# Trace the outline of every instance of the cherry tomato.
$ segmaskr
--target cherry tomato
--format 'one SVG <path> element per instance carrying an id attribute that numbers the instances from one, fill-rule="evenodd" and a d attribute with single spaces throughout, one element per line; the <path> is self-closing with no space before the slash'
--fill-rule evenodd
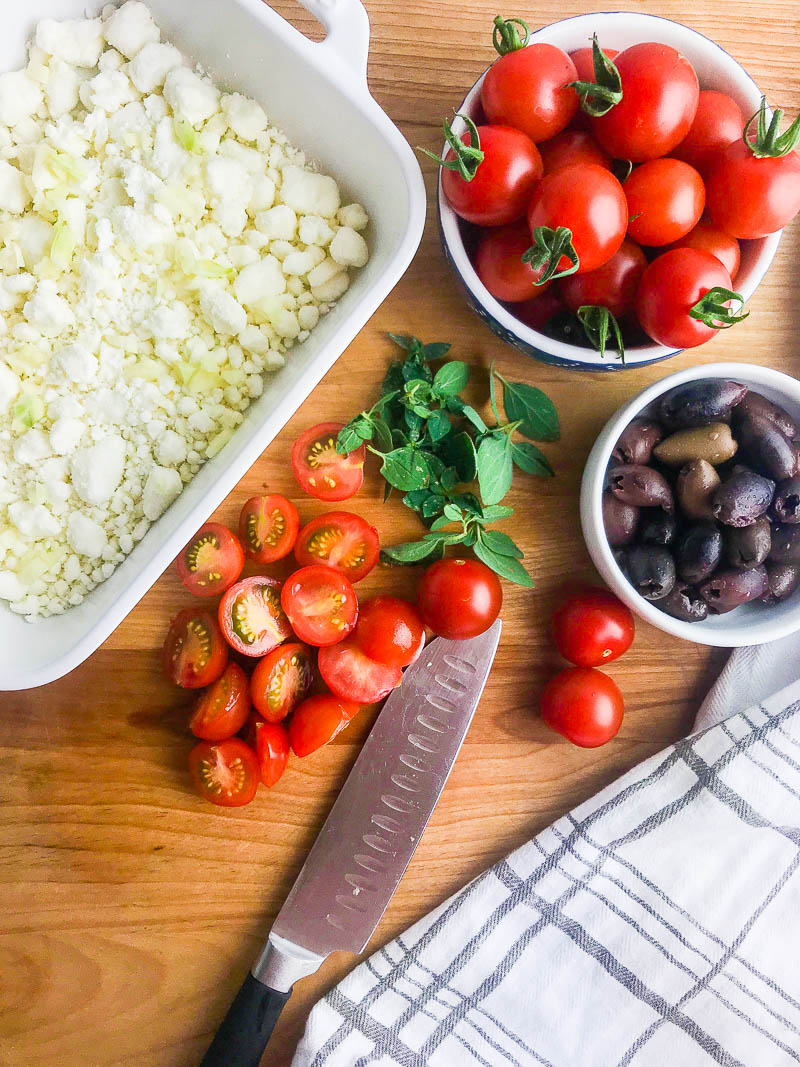
<path id="1" fill-rule="evenodd" d="M 537 286 L 535 281 L 545 272 L 543 268 L 535 269 L 522 261 L 522 255 L 531 245 L 530 233 L 524 223 L 516 223 L 507 226 L 485 230 L 481 235 L 475 254 L 475 270 L 484 286 L 495 299 L 507 302 L 514 302 L 533 299 L 548 287 L 549 281 Z"/>
<path id="2" fill-rule="evenodd" d="M 213 611 L 198 607 L 184 609 L 171 621 L 163 647 L 162 662 L 164 673 L 169 680 L 183 688 L 192 689 L 201 688 L 214 682 L 223 672 L 228 661 L 228 649 Z"/>
<path id="3" fill-rule="evenodd" d="M 521 131 L 505 125 L 484 125 L 477 128 L 484 157 L 471 181 L 466 181 L 459 172 L 446 168 L 442 169 L 442 188 L 447 199 L 454 211 L 465 220 L 481 226 L 492 226 L 507 223 L 522 217 L 533 190 L 542 174 L 542 162 L 536 145 Z M 445 158 L 448 162 L 456 157 L 452 148 Z M 470 134 L 466 131 L 460 139 L 469 144 Z"/>
<path id="4" fill-rule="evenodd" d="M 189 769 L 196 791 L 202 798 L 220 806 L 237 807 L 250 803 L 256 794 L 259 780 L 258 762 L 254 751 L 244 742 L 236 737 L 214 743 L 203 741 L 194 747 L 189 756 Z"/>
<path id="5" fill-rule="evenodd" d="M 757 158 L 741 139 L 721 150 L 707 170 L 706 181 L 708 213 L 713 224 L 735 237 L 742 239 L 756 239 L 781 230 L 795 217 L 800 209 L 800 153 L 793 151 L 784 156 Z"/>
<path id="6" fill-rule="evenodd" d="M 569 56 L 558 47 L 546 43 L 533 43 L 521 49 L 507 53 L 496 60 L 484 77 L 481 92 L 481 100 L 484 111 L 490 122 L 508 125 L 524 132 L 535 143 L 549 139 L 565 128 L 577 110 L 578 98 L 574 91 L 566 86 L 577 78 L 576 68 Z"/>
<path id="7" fill-rule="evenodd" d="M 334 512 L 318 516 L 301 529 L 295 548 L 295 557 L 301 566 L 322 564 L 340 572 L 352 583 L 361 581 L 377 564 L 380 548 L 377 530 L 358 515 L 348 512 Z"/>
<path id="8" fill-rule="evenodd" d="M 601 746 L 616 735 L 622 722 L 624 707 L 622 695 L 612 679 L 597 669 L 582 667 L 571 667 L 560 672 L 546 686 L 541 700 L 542 716 L 547 725 L 577 746 L 589 748 Z"/>
<path id="9" fill-rule="evenodd" d="M 403 599 L 387 596 L 379 596 L 360 603 L 358 621 L 353 637 L 355 643 L 365 655 L 379 663 L 394 667 L 405 667 L 417 659 L 425 644 L 424 625 L 414 605 Z"/>
<path id="10" fill-rule="evenodd" d="M 345 728 L 360 709 L 359 705 L 348 700 L 343 700 L 329 694 L 324 694 L 310 697 L 297 708 L 289 722 L 289 736 L 292 749 L 298 757 L 304 757 L 328 743 Z"/>
<path id="11" fill-rule="evenodd" d="M 244 553 L 241 543 L 229 529 L 217 522 L 208 522 L 199 530 L 177 558 L 177 568 L 180 579 L 187 591 L 197 596 L 208 597 L 221 593 L 237 580 L 244 566 Z"/>
<path id="12" fill-rule="evenodd" d="M 295 633 L 300 640 L 316 647 L 334 644 L 347 636 L 355 626 L 358 612 L 358 601 L 351 583 L 339 572 L 323 565 L 303 567 L 292 574 L 284 584 L 281 594 L 281 603 Z"/>
<path id="13" fill-rule="evenodd" d="M 280 583 L 270 577 L 258 575 L 243 579 L 227 590 L 220 603 L 218 611 L 220 625 L 226 641 L 234 650 L 251 657 L 262 657 L 289 637 L 291 632 L 289 621 L 281 606 Z"/>
<path id="14" fill-rule="evenodd" d="M 528 210 L 527 219 L 531 235 L 540 225 L 551 228 L 566 227 L 572 232 L 572 242 L 579 259 L 578 273 L 594 270 L 609 260 L 619 248 L 625 236 L 628 223 L 628 209 L 622 186 L 609 170 L 593 164 L 572 164 L 543 178 L 535 192 Z M 559 271 L 567 269 L 570 264 L 567 256 L 562 256 L 558 266 Z"/>
<path id="15" fill-rule="evenodd" d="M 630 220 L 628 227 L 628 235 L 639 243 L 647 246 L 662 245 L 675 241 L 689 232 L 700 219 L 705 205 L 705 188 L 700 173 L 688 164 L 676 159 L 660 158 L 645 163 L 634 169 L 624 185 Z"/>
<path id="16" fill-rule="evenodd" d="M 478 560 L 454 558 L 434 562 L 424 572 L 418 588 L 418 608 L 424 623 L 438 635 L 448 639 L 458 640 L 472 638 L 486 631 L 498 617 L 502 604 L 502 589 L 496 573 Z"/>
<path id="17" fill-rule="evenodd" d="M 264 719 L 270 722 L 280 722 L 298 704 L 307 696 L 314 679 L 314 672 L 310 649 L 299 643 L 289 643 L 276 648 L 257 664 L 250 681 L 250 693 L 254 707 Z"/>
<path id="18" fill-rule="evenodd" d="M 588 82 L 595 82 L 594 72 L 593 47 L 590 45 L 574 51 L 569 54 L 575 66 L 577 73 L 577 80 Z M 601 50 L 606 57 L 613 60 L 619 55 L 619 51 L 612 48 L 602 48 Z"/>
<path id="19" fill-rule="evenodd" d="M 255 751 L 261 784 L 271 789 L 282 776 L 287 766 L 290 748 L 289 735 L 286 727 L 283 723 L 267 722 L 254 713 L 250 717 L 247 738 L 248 744 Z"/>
<path id="20" fill-rule="evenodd" d="M 556 647 L 562 656 L 574 664 L 584 667 L 596 667 L 614 660 L 628 650 L 634 640 L 634 620 L 631 612 L 614 594 L 604 589 L 595 587 L 584 587 L 568 595 L 556 609 L 553 615 L 553 629 Z"/>
<path id="21" fill-rule="evenodd" d="M 611 169 L 611 158 L 587 130 L 571 128 L 563 131 L 551 140 L 541 144 L 539 149 L 542 160 L 544 175 L 549 174 L 565 166 L 577 163 L 589 163 Z"/>
<path id="22" fill-rule="evenodd" d="M 555 315 L 564 310 L 564 306 L 557 289 L 546 285 L 538 288 L 548 290 L 543 294 L 522 302 L 515 303 L 513 309 L 514 316 L 521 322 L 535 330 L 541 331 Z"/>
<path id="23" fill-rule="evenodd" d="M 270 563 L 281 559 L 288 555 L 294 546 L 299 528 L 299 516 L 295 505 L 282 495 L 274 494 L 266 496 L 254 496 L 245 503 L 240 514 L 239 532 L 247 557 L 260 564 Z"/>
<path id="24" fill-rule="evenodd" d="M 700 90 L 695 116 L 687 135 L 671 152 L 674 157 L 684 161 L 702 172 L 713 159 L 718 151 L 742 137 L 744 126 L 744 117 L 740 107 L 730 95 L 714 90 Z"/>
<path id="25" fill-rule="evenodd" d="M 664 156 L 683 140 L 689 131 L 697 110 L 699 91 L 697 75 L 688 60 L 672 47 L 659 43 L 640 43 L 627 48 L 614 59 L 621 78 L 623 98 L 604 115 L 591 119 L 591 130 L 603 148 L 614 158 L 640 162 Z"/>
<path id="26" fill-rule="evenodd" d="M 740 264 L 740 247 L 736 238 L 715 227 L 709 222 L 701 220 L 691 231 L 679 240 L 666 247 L 665 251 L 674 248 L 694 248 L 709 252 L 719 260 L 728 272 L 732 280 L 735 280 Z"/>
<path id="27" fill-rule="evenodd" d="M 316 425 L 303 433 L 293 445 L 291 456 L 291 466 L 297 482 L 304 491 L 315 498 L 328 502 L 338 502 L 350 498 L 362 487 L 364 474 L 365 445 L 343 456 L 336 452 L 336 438 L 343 424 L 330 422 Z"/>
<path id="28" fill-rule="evenodd" d="M 676 348 L 690 348 L 705 342 L 717 333 L 716 329 L 690 316 L 689 311 L 711 288 L 718 287 L 731 289 L 730 276 L 719 260 L 708 252 L 690 248 L 680 248 L 663 253 L 650 263 L 642 276 L 637 294 L 636 307 L 637 316 L 642 327 L 651 338 L 660 344 Z"/>
<path id="29" fill-rule="evenodd" d="M 583 305 L 605 306 L 617 319 L 627 314 L 634 308 L 638 284 L 647 265 L 647 259 L 638 245 L 626 237 L 619 249 L 606 263 L 593 271 L 571 275 L 560 280 L 558 287 L 563 302 L 575 313 Z"/>
<path id="30" fill-rule="evenodd" d="M 249 680 L 243 670 L 237 664 L 230 662 L 221 676 L 203 693 L 199 696 L 189 723 L 190 730 L 196 737 L 209 741 L 224 740 L 232 736 L 242 728 L 250 712 Z"/>
<path id="31" fill-rule="evenodd" d="M 321 648 L 319 652 L 318 665 L 321 677 L 333 694 L 343 699 L 355 700 L 359 704 L 370 704 L 379 701 L 400 684 L 402 677 L 401 667 L 389 666 L 371 659 L 358 647 L 353 636 L 336 644 Z"/>

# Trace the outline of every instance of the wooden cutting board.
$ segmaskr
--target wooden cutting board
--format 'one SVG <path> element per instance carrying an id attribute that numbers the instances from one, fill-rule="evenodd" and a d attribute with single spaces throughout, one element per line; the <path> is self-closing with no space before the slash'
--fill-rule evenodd
<path id="1" fill-rule="evenodd" d="M 190 1067 L 198 1061 L 295 876 L 374 718 L 366 711 L 334 744 L 303 761 L 295 760 L 279 786 L 239 812 L 214 809 L 194 797 L 187 779 L 186 699 L 160 678 L 159 649 L 168 619 L 186 598 L 170 570 L 95 655 L 71 675 L 41 690 L 0 696 L 0 1063 L 7 1067 Z M 618 374 L 579 374 L 545 367 L 504 346 L 467 309 L 441 255 L 432 206 L 423 245 L 406 277 L 214 517 L 234 525 L 243 500 L 265 488 L 292 496 L 305 520 L 325 509 L 299 493 L 288 472 L 289 445 L 301 430 L 322 419 L 344 420 L 371 400 L 391 352 L 387 329 L 453 343 L 453 354 L 474 364 L 478 395 L 485 395 L 486 369 L 493 358 L 505 376 L 538 384 L 556 401 L 564 439 L 547 450 L 557 470 L 556 480 L 516 479 L 510 532 L 524 549 L 537 583 L 534 593 L 505 586 L 504 633 L 490 681 L 458 763 L 413 862 L 369 948 L 383 944 L 495 860 L 624 771 L 688 731 L 699 700 L 724 662 L 725 653 L 680 642 L 640 622 L 633 650 L 610 670 L 626 696 L 627 714 L 619 737 L 600 751 L 579 751 L 550 732 L 537 717 L 538 693 L 559 664 L 547 632 L 555 592 L 566 579 L 594 577 L 578 526 L 578 490 L 584 460 L 601 425 L 630 395 L 674 369 L 722 359 L 751 360 L 796 373 L 800 367 L 797 269 L 800 225 L 795 222 L 752 306 L 751 318 L 703 348 L 656 366 Z M 490 31 L 494 0 L 367 0 L 373 34 L 369 78 L 374 95 L 412 143 L 439 149 L 441 123 L 492 58 Z M 800 106 L 800 30 L 796 1 L 661 0 L 656 9 L 714 38 L 745 65 L 773 103 L 795 114 Z M 288 1065 L 312 1003 L 355 964 L 340 954 L 295 991 L 263 1063 Z M 416 533 L 416 519 L 396 500 L 382 505 L 380 480 L 372 473 L 356 505 L 389 543 Z M 537 25 L 605 5 L 545 0 L 514 11 Z M 415 574 L 378 570 L 359 587 L 359 593 L 413 593 Z M 311 33 L 316 24 L 291 0 L 273 5 Z M 618 0 L 616 7 L 653 12 L 645 0 Z M 423 163 L 430 194 L 434 187 L 433 167 Z"/>

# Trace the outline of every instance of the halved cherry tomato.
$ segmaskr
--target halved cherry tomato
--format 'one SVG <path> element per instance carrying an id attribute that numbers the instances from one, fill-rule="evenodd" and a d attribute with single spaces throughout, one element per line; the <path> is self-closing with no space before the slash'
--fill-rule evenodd
<path id="1" fill-rule="evenodd" d="M 178 575 L 185 588 L 194 595 L 204 597 L 214 596 L 224 591 L 240 577 L 244 564 L 244 551 L 239 540 L 227 527 L 215 522 L 208 522 L 200 529 L 182 551 L 177 560 Z"/>
<path id="2" fill-rule="evenodd" d="M 263 718 L 270 722 L 279 722 L 299 703 L 307 696 L 314 679 L 314 672 L 310 649 L 299 643 L 289 643 L 276 648 L 257 664 L 250 681 L 250 692 L 254 706 Z"/>
<path id="3" fill-rule="evenodd" d="M 544 174 L 549 174 L 565 166 L 575 163 L 590 163 L 611 169 L 611 158 L 588 131 L 578 128 L 571 128 L 563 131 L 551 140 L 541 144 L 539 148 L 542 160 Z"/>
<path id="4" fill-rule="evenodd" d="M 303 433 L 294 443 L 291 454 L 291 466 L 297 482 L 304 491 L 315 498 L 328 502 L 337 502 L 350 498 L 362 487 L 364 475 L 365 445 L 342 456 L 336 450 L 336 438 L 343 424 L 330 422 L 318 424 Z"/>
<path id="5" fill-rule="evenodd" d="M 689 232 L 700 219 L 705 205 L 705 187 L 700 173 L 684 161 L 668 158 L 660 158 L 645 163 L 635 168 L 623 186 L 630 217 L 627 234 L 638 243 L 648 246 L 663 245 L 677 240 Z"/>
<path id="6" fill-rule="evenodd" d="M 697 76 L 689 61 L 680 53 L 666 44 L 650 42 L 632 45 L 613 59 L 621 78 L 623 99 L 603 115 L 591 119 L 590 128 L 601 145 L 613 158 L 641 162 L 666 155 L 685 138 L 694 119 L 698 104 L 699 88 Z"/>
<path id="7" fill-rule="evenodd" d="M 171 621 L 163 647 L 162 662 L 164 673 L 169 680 L 183 688 L 192 689 L 201 688 L 216 681 L 223 672 L 228 661 L 228 649 L 213 611 L 200 608 L 185 608 Z"/>
<path id="8" fill-rule="evenodd" d="M 568 276 L 557 283 L 560 296 L 569 309 L 575 312 L 582 306 L 588 305 L 606 307 L 617 319 L 633 310 L 639 281 L 647 265 L 646 256 L 635 242 L 626 237 L 619 249 L 606 263 L 593 271 Z"/>
<path id="9" fill-rule="evenodd" d="M 547 725 L 579 747 L 597 747 L 606 743 L 616 735 L 622 722 L 624 707 L 622 695 L 612 679 L 599 670 L 583 667 L 571 667 L 560 672 L 546 685 L 541 702 L 542 716 Z"/>
<path id="10" fill-rule="evenodd" d="M 721 262 L 734 281 L 740 266 L 740 247 L 737 239 L 714 226 L 709 222 L 701 220 L 691 231 L 679 240 L 667 246 L 664 251 L 670 250 L 674 248 L 694 248 L 709 252 Z"/>
<path id="11" fill-rule="evenodd" d="M 255 657 L 263 656 L 282 643 L 291 633 L 290 624 L 281 605 L 280 592 L 280 583 L 269 577 L 261 575 L 243 579 L 227 590 L 220 603 L 218 611 L 220 625 L 226 641 L 235 650 L 245 655 Z"/>
<path id="12" fill-rule="evenodd" d="M 272 788 L 282 776 L 287 766 L 290 746 L 287 728 L 283 723 L 267 722 L 255 714 L 251 714 L 247 735 L 248 744 L 255 752 L 261 781 L 266 787 Z"/>
<path id="13" fill-rule="evenodd" d="M 209 741 L 217 741 L 227 739 L 237 733 L 245 723 L 250 712 L 249 680 L 243 670 L 236 663 L 230 662 L 221 676 L 203 693 L 198 698 L 189 725 L 191 731 L 196 737 Z"/>
<path id="14" fill-rule="evenodd" d="M 547 43 L 533 43 L 523 48 L 509 52 L 496 60 L 486 73 L 481 90 L 481 100 L 484 111 L 490 123 L 512 126 L 524 132 L 535 143 L 547 140 L 565 128 L 577 110 L 578 98 L 574 91 L 566 86 L 577 78 L 576 68 L 569 56 L 558 47 Z"/>
<path id="15" fill-rule="evenodd" d="M 564 658 L 579 666 L 586 667 L 596 667 L 612 661 L 626 652 L 633 642 L 635 629 L 633 615 L 624 603 L 611 592 L 602 588 L 587 586 L 574 591 L 564 598 L 553 613 L 553 630 L 556 647 Z"/>
<path id="16" fill-rule="evenodd" d="M 636 303 L 637 316 L 642 327 L 651 338 L 662 345 L 677 348 L 689 348 L 704 343 L 719 331 L 715 328 L 689 315 L 691 310 L 712 288 L 730 289 L 732 284 L 729 274 L 718 258 L 707 252 L 691 248 L 678 248 L 660 255 L 648 265 L 640 281 Z"/>
<path id="17" fill-rule="evenodd" d="M 298 512 L 294 504 L 281 494 L 251 497 L 243 506 L 240 518 L 239 531 L 246 555 L 257 563 L 266 564 L 282 559 L 290 553 L 295 543 L 300 523 Z"/>
<path id="18" fill-rule="evenodd" d="M 343 641 L 320 649 L 318 663 L 321 677 L 333 694 L 343 699 L 351 699 L 361 704 L 369 704 L 379 701 L 400 684 L 402 677 L 401 667 L 389 666 L 371 659 L 357 646 L 354 636 Z"/>
<path id="19" fill-rule="evenodd" d="M 481 151 L 485 154 L 472 180 L 466 181 L 459 172 L 446 167 L 442 169 L 442 189 L 453 210 L 462 218 L 477 225 L 492 226 L 510 222 L 522 216 L 535 186 L 542 174 L 542 162 L 536 146 L 525 133 L 506 125 L 483 125 L 477 127 Z M 456 153 L 451 149 L 444 158 L 446 162 L 453 161 Z M 464 144 L 470 143 L 470 132 L 466 132 L 460 137 Z"/>
<path id="20" fill-rule="evenodd" d="M 498 617 L 502 604 L 502 589 L 497 574 L 480 561 L 468 559 L 452 558 L 434 562 L 424 572 L 418 588 L 418 608 L 423 621 L 438 635 L 448 639 L 458 640 L 472 638 L 486 631 Z"/>
<path id="21" fill-rule="evenodd" d="M 289 723 L 289 737 L 292 749 L 298 757 L 304 757 L 328 743 L 347 726 L 360 709 L 360 704 L 328 694 L 321 694 L 307 699 L 296 709 Z"/>
<path id="22" fill-rule="evenodd" d="M 236 737 L 214 743 L 203 741 L 194 747 L 189 756 L 189 770 L 197 793 L 204 799 L 221 806 L 238 807 L 250 803 L 256 794 L 259 780 L 258 762 L 254 751 L 244 742 Z"/>
<path id="23" fill-rule="evenodd" d="M 425 644 L 425 631 L 423 622 L 413 604 L 403 599 L 387 596 L 379 596 L 362 602 L 359 606 L 359 614 L 353 640 L 363 653 L 374 661 L 394 667 L 405 667 L 417 659 Z"/>
<path id="24" fill-rule="evenodd" d="M 358 601 L 351 583 L 339 572 L 323 565 L 302 567 L 291 575 L 284 584 L 281 593 L 281 604 L 297 637 L 303 642 L 317 647 L 334 644 L 348 635 L 355 626 L 358 612 Z"/>
<path id="25" fill-rule="evenodd" d="M 475 270 L 484 286 L 495 299 L 507 302 L 517 302 L 534 298 L 548 287 L 549 281 L 537 286 L 536 281 L 544 273 L 544 268 L 535 269 L 529 264 L 522 261 L 522 255 L 531 245 L 530 233 L 524 223 L 517 222 L 509 225 L 483 231 L 475 253 Z"/>
<path id="26" fill-rule="evenodd" d="M 707 165 L 712 162 L 718 151 L 742 137 L 744 126 L 744 117 L 740 107 L 730 95 L 714 90 L 700 90 L 695 117 L 685 138 L 672 150 L 671 155 L 688 163 L 702 172 Z"/>
<path id="27" fill-rule="evenodd" d="M 352 583 L 361 581 L 377 564 L 380 548 L 377 530 L 355 513 L 332 511 L 311 520 L 300 532 L 295 547 L 295 557 L 301 566 L 322 564 L 340 572 Z"/>

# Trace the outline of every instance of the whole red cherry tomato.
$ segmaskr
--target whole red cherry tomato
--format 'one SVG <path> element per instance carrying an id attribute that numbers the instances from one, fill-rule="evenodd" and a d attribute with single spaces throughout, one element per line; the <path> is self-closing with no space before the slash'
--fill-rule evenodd
<path id="1" fill-rule="evenodd" d="M 425 570 L 418 589 L 418 608 L 424 623 L 439 636 L 455 640 L 472 638 L 486 631 L 498 617 L 502 604 L 502 590 L 497 574 L 477 560 L 454 558 L 436 561 Z"/>
<path id="2" fill-rule="evenodd" d="M 566 596 L 553 613 L 553 630 L 556 647 L 563 657 L 576 665 L 584 667 L 597 667 L 616 659 L 629 649 L 634 639 L 634 620 L 632 614 L 619 598 L 609 591 L 601 588 L 586 586 Z"/>
<path id="3" fill-rule="evenodd" d="M 713 90 L 700 90 L 695 117 L 685 138 L 672 150 L 671 155 L 688 163 L 702 172 L 713 159 L 718 151 L 742 137 L 744 125 L 744 117 L 738 104 L 727 94 Z"/>
<path id="4" fill-rule="evenodd" d="M 628 235 L 639 243 L 648 246 L 663 245 L 679 239 L 690 231 L 700 219 L 705 203 L 705 188 L 700 173 L 688 164 L 676 159 L 662 158 L 647 162 L 635 168 L 623 186 L 628 205 L 629 215 Z"/>
<path id="5" fill-rule="evenodd" d="M 647 265 L 647 258 L 635 242 L 626 237 L 619 249 L 608 261 L 596 270 L 563 278 L 558 284 L 559 293 L 563 301 L 572 311 L 577 312 L 578 308 L 585 305 L 606 307 L 617 319 L 633 310 L 640 279 Z"/>
<path id="6" fill-rule="evenodd" d="M 506 124 L 524 132 L 535 143 L 547 140 L 565 128 L 577 110 L 578 99 L 574 91 L 566 86 L 577 78 L 576 68 L 569 56 L 558 47 L 547 43 L 532 43 L 526 47 L 510 52 L 496 60 L 486 73 L 481 90 L 481 100 L 484 112 L 491 123 Z"/>
<path id="7" fill-rule="evenodd" d="M 414 662 L 422 651 L 425 641 L 424 625 L 414 605 L 403 599 L 387 596 L 379 596 L 362 602 L 359 606 L 358 622 L 352 639 L 364 654 L 374 661 L 393 667 L 404 667 Z"/>
<path id="8" fill-rule="evenodd" d="M 534 298 L 549 286 L 549 282 L 536 285 L 545 268 L 535 268 L 521 259 L 531 244 L 530 233 L 524 223 L 518 222 L 506 226 L 486 230 L 481 234 L 475 253 L 474 266 L 479 278 L 490 294 L 498 300 L 508 302 L 517 302 Z"/>
<path id="9" fill-rule="evenodd" d="M 560 312 L 564 310 L 564 305 L 555 286 L 548 288 L 544 286 L 548 290 L 543 294 L 520 303 L 515 303 L 513 309 L 514 317 L 524 324 L 539 332 Z"/>
<path id="10" fill-rule="evenodd" d="M 466 180 L 458 169 L 451 169 L 449 165 L 457 158 L 452 148 L 447 154 L 442 172 L 442 189 L 453 210 L 462 218 L 480 226 L 494 226 L 510 222 L 522 216 L 535 186 L 542 174 L 542 163 L 537 147 L 524 132 L 506 125 L 484 125 L 476 128 L 483 159 L 478 165 L 471 180 Z M 463 144 L 469 144 L 474 135 L 469 130 L 460 137 Z"/>
<path id="11" fill-rule="evenodd" d="M 539 226 L 555 232 L 563 226 L 570 231 L 572 247 L 578 260 L 578 274 L 593 270 L 609 260 L 619 248 L 624 238 L 628 223 L 628 208 L 623 189 L 616 177 L 606 168 L 593 164 L 572 164 L 544 177 L 535 191 L 527 213 L 527 220 L 534 242 Z M 557 272 L 566 271 L 572 262 L 569 255 L 561 255 L 557 267 Z"/>
<path id="12" fill-rule="evenodd" d="M 666 247 L 665 251 L 674 248 L 693 248 L 707 251 L 718 258 L 730 275 L 731 279 L 735 280 L 740 264 L 740 247 L 737 239 L 714 226 L 709 222 L 701 220 L 691 231 L 679 240 Z"/>
<path id="13" fill-rule="evenodd" d="M 685 138 L 694 119 L 698 104 L 699 88 L 697 76 L 689 61 L 671 46 L 658 43 L 641 43 L 625 49 L 614 60 L 621 79 L 623 95 L 621 100 L 602 116 L 592 118 L 590 127 L 601 146 L 615 158 L 641 162 L 665 155 Z"/>
<path id="14" fill-rule="evenodd" d="M 611 169 L 611 159 L 587 130 L 571 128 L 563 131 L 554 138 L 540 145 L 539 149 L 542 161 L 544 174 L 549 174 L 562 167 L 576 163 L 591 163 Z"/>
<path id="15" fill-rule="evenodd" d="M 594 52 L 592 46 L 587 46 L 569 53 L 577 72 L 577 80 L 585 82 L 595 82 L 594 61 Z M 572 127 L 582 129 L 590 129 L 590 116 L 579 108 L 572 121 Z M 619 51 L 612 48 L 602 48 L 601 50 L 608 59 L 613 60 L 619 55 Z M 589 97 L 590 103 L 593 98 Z"/>
<path id="16" fill-rule="evenodd" d="M 709 291 L 716 288 L 731 290 L 730 276 L 720 261 L 708 252 L 690 248 L 679 248 L 663 253 L 650 263 L 642 276 L 637 294 L 636 307 L 637 316 L 642 327 L 653 340 L 668 347 L 687 348 L 701 344 L 719 332 L 712 322 L 721 322 L 720 315 L 710 316 L 710 323 L 693 317 L 689 313 Z"/>
<path id="17" fill-rule="evenodd" d="M 603 745 L 616 735 L 622 722 L 624 707 L 623 698 L 617 686 L 611 678 L 596 669 L 583 667 L 571 667 L 560 672 L 546 685 L 541 702 L 542 716 L 547 725 L 577 746 L 590 748 Z"/>

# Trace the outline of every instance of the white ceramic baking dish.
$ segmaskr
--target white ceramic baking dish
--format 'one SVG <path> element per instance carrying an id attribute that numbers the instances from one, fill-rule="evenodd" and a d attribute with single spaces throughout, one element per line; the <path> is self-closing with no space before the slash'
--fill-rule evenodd
<path id="1" fill-rule="evenodd" d="M 272 121 L 325 170 L 336 177 L 347 196 L 364 204 L 372 220 L 366 235 L 371 246 L 371 262 L 355 276 L 351 288 L 305 343 L 292 350 L 285 368 L 268 381 L 264 394 L 250 409 L 228 445 L 204 467 L 118 569 L 79 606 L 61 615 L 30 623 L 0 607 L 0 691 L 36 687 L 66 674 L 90 655 L 131 610 L 191 536 L 249 468 L 340 355 L 404 273 L 421 239 L 425 216 L 425 192 L 420 170 L 411 148 L 368 92 L 366 73 L 370 25 L 360 0 L 300 0 L 328 31 L 323 43 L 308 40 L 261 0 L 147 0 L 163 34 L 203 66 L 220 85 L 246 93 L 263 103 Z M 29 0 L 3 4 L 0 43 L 0 71 L 24 65 L 25 45 L 36 22 L 43 18 L 67 19 L 100 12 L 103 0 Z"/>

